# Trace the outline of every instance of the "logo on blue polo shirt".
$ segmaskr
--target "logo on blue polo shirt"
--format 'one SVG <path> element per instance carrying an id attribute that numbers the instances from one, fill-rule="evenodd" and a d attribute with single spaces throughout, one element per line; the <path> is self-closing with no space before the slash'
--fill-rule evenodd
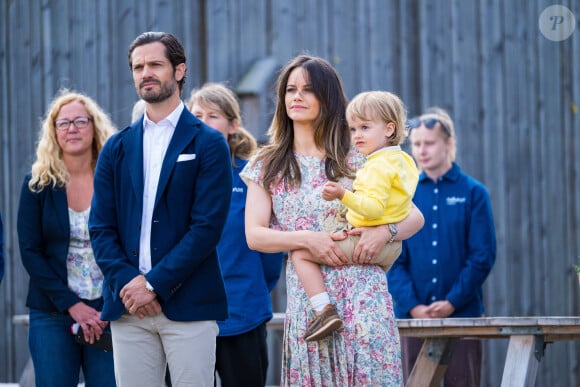
<path id="1" fill-rule="evenodd" d="M 232 189 L 232 193 L 242 193 L 244 192 L 244 188 L 242 187 L 233 187 Z"/>
<path id="2" fill-rule="evenodd" d="M 465 203 L 466 199 L 465 197 L 447 197 L 446 200 L 447 205 L 450 206 L 457 205 L 455 204 L 461 203 Z"/>

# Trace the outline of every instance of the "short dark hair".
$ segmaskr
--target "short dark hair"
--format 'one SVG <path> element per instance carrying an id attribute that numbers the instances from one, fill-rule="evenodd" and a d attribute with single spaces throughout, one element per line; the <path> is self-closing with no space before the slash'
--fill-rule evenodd
<path id="1" fill-rule="evenodd" d="M 182 63 L 186 64 L 186 57 L 184 48 L 177 38 L 173 34 L 162 32 L 150 32 L 145 32 L 136 37 L 129 47 L 128 56 L 129 66 L 132 71 L 132 53 L 136 47 L 155 42 L 161 42 L 166 48 L 165 52 L 166 58 L 170 61 L 175 72 L 176 66 Z M 186 79 L 185 72 L 184 77 L 179 82 L 179 88 L 181 93 Z"/>

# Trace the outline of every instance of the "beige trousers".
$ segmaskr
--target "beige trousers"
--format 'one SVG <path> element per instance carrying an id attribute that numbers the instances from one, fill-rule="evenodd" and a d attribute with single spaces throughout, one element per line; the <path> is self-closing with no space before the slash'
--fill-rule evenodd
<path id="1" fill-rule="evenodd" d="M 393 242 L 386 244 L 380 252 L 378 256 L 373 258 L 369 263 L 376 264 L 382 267 L 387 272 L 400 254 L 402 249 L 402 241 L 393 241 Z M 349 265 L 351 263 L 354 250 L 360 239 L 360 235 L 349 235 L 343 240 L 335 242 L 347 256 Z"/>
<path id="2" fill-rule="evenodd" d="M 163 313 L 154 317 L 146 317 L 142 319 L 126 313 L 119 320 L 111 321 L 115 375 L 117 387 L 140 387 L 147 386 L 160 387 L 164 386 L 164 379 L 167 363 L 169 367 L 173 387 L 188 386 L 213 387 L 214 383 L 215 351 L 218 328 L 216 321 L 190 321 L 184 322 L 168 320 Z"/>

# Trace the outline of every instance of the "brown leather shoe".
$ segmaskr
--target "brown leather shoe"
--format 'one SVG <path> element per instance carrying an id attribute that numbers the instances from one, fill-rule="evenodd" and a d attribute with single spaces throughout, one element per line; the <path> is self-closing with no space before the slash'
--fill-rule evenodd
<path id="1" fill-rule="evenodd" d="M 315 318 L 310 323 L 303 337 L 305 341 L 315 341 L 320 340 L 326 337 L 336 330 L 342 327 L 343 323 L 334 306 L 329 304 L 324 307 L 322 312 L 316 314 Z"/>

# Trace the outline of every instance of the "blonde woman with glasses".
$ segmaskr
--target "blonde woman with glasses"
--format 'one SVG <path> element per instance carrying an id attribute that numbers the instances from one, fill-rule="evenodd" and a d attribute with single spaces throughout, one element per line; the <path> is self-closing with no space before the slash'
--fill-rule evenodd
<path id="1" fill-rule="evenodd" d="M 52 102 L 42 124 L 34 163 L 22 186 L 18 215 L 17 227 L 22 261 L 30 277 L 26 306 L 30 308 L 29 347 L 35 371 L 36 386 L 77 386 L 81 368 L 87 386 L 115 386 L 112 351 L 103 349 L 108 322 L 101 319 L 103 275 L 95 261 L 88 231 L 88 220 L 93 192 L 93 176 L 98 155 L 104 143 L 116 131 L 107 114 L 88 96 L 70 90 L 61 90 Z M 77 343 L 71 329 L 72 325 L 80 327 L 86 345 Z"/>

